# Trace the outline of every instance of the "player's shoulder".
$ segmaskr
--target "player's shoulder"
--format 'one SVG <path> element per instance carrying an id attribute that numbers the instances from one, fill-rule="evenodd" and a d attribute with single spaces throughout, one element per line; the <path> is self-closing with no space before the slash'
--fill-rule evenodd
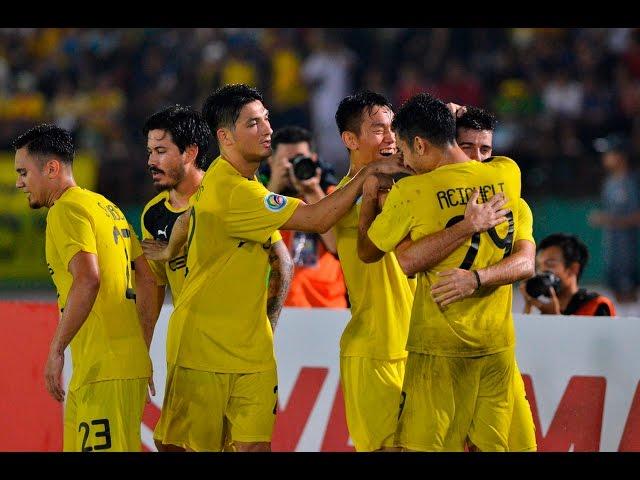
<path id="1" fill-rule="evenodd" d="M 169 197 L 169 192 L 165 190 L 159 193 L 146 203 L 143 209 L 142 216 L 144 217 L 151 208 L 154 207 L 159 208 L 156 206 L 164 207 L 165 201 Z"/>
<path id="2" fill-rule="evenodd" d="M 97 197 L 102 197 L 101 195 L 86 189 L 79 187 L 72 187 L 69 191 L 65 192 L 54 204 L 49 210 L 49 216 L 56 215 L 68 210 L 76 210 L 85 211 L 89 202 Z"/>
<path id="3" fill-rule="evenodd" d="M 499 166 L 512 166 L 519 169 L 518 164 L 512 158 L 505 156 L 493 156 L 481 162 L 486 165 Z"/>

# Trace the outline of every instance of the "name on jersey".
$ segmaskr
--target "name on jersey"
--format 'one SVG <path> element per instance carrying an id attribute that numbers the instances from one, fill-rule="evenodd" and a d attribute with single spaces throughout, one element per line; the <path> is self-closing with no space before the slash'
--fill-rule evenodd
<path id="1" fill-rule="evenodd" d="M 470 197 L 476 188 L 479 190 L 479 203 L 484 203 L 497 193 L 504 192 L 504 181 L 496 184 L 482 185 L 475 187 L 460 187 L 443 190 L 437 192 L 436 195 L 441 209 L 450 208 L 461 205 L 466 205 Z"/>

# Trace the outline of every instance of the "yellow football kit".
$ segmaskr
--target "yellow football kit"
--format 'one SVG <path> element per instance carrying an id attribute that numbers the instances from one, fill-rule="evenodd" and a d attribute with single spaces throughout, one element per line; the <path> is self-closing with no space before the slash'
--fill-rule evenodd
<path id="1" fill-rule="evenodd" d="M 165 241 L 169 239 L 176 220 L 188 207 L 181 209 L 174 209 L 169 202 L 169 190 L 164 190 L 157 195 L 145 205 L 141 218 L 142 239 L 152 239 Z M 175 304 L 184 283 L 186 262 L 186 246 L 178 255 L 167 262 L 161 262 L 148 260 L 149 265 L 155 276 L 158 285 L 170 285 L 173 302 Z"/>
<path id="2" fill-rule="evenodd" d="M 535 434 L 535 427 L 529 402 L 527 398 L 524 383 L 517 362 L 514 366 L 514 400 L 513 413 L 508 440 L 508 447 L 509 451 L 537 451 L 537 444 Z M 521 198 L 518 204 L 518 226 L 515 232 L 514 243 L 520 240 L 524 240 L 533 241 L 533 218 L 531 210 L 525 200 Z"/>
<path id="3" fill-rule="evenodd" d="M 389 252 L 378 262 L 367 264 L 358 259 L 357 240 L 360 206 L 359 199 L 349 212 L 335 226 L 338 254 L 344 274 L 350 300 L 351 318 L 342 335 L 340 345 L 341 382 L 343 387 L 347 422 L 351 438 L 357 451 L 370 451 L 393 445 L 393 437 L 397 424 L 397 414 L 407 353 L 405 349 L 409 325 L 410 312 L 416 285 L 416 279 L 408 279 L 402 270 L 393 252 Z M 337 188 L 344 186 L 350 179 L 345 176 Z"/>
<path id="4" fill-rule="evenodd" d="M 249 374 L 264 372 L 267 378 L 276 379 L 276 368 L 273 347 L 273 333 L 266 313 L 268 258 L 271 243 L 282 239 L 276 230 L 289 219 L 301 201 L 270 192 L 256 179 L 243 177 L 224 157 L 218 157 L 208 169 L 197 192 L 190 199 L 192 207 L 188 234 L 186 275 L 182 290 L 170 319 L 167 340 L 167 362 L 172 370 L 176 367 L 220 374 Z M 180 411 L 179 404 L 195 394 L 201 386 L 199 376 L 175 374 L 172 381 L 168 381 L 160 424 L 168 427 L 156 428 L 156 437 L 166 443 L 173 443 L 191 448 L 211 448 L 205 445 L 191 445 L 184 428 L 170 429 L 180 421 L 205 425 L 200 435 L 215 438 L 221 421 L 229 421 L 229 412 L 223 409 L 224 401 L 214 403 L 220 407 L 201 413 L 190 411 L 187 420 L 174 418 L 174 413 Z M 270 438 L 274 417 L 272 399 L 277 385 L 257 379 L 255 383 L 261 388 L 251 388 L 251 401 L 262 406 L 261 411 L 269 411 L 268 430 L 254 422 L 239 430 L 237 441 L 247 438 Z M 219 383 L 225 399 L 236 396 L 236 387 L 228 389 L 224 385 L 235 385 L 241 389 L 241 383 L 231 381 Z"/>
<path id="5" fill-rule="evenodd" d="M 496 425 L 509 426 L 513 405 L 513 351 L 515 340 L 511 309 L 512 285 L 481 288 L 470 297 L 440 309 L 431 296 L 430 287 L 439 280 L 438 272 L 453 268 L 478 269 L 495 264 L 511 252 L 515 228 L 518 224 L 518 210 L 513 208 L 520 199 L 520 171 L 515 162 L 505 157 L 496 157 L 483 163 L 475 161 L 445 165 L 429 173 L 404 178 L 393 186 L 382 210 L 369 229 L 368 235 L 376 246 L 385 252 L 392 251 L 409 233 L 413 241 L 463 220 L 467 201 L 475 188 L 479 189 L 481 202 L 500 192 L 504 192 L 508 200 L 507 206 L 514 210 L 508 214 L 508 221 L 486 232 L 475 234 L 438 265 L 426 272 L 419 273 L 408 338 L 409 362 L 427 369 L 430 361 L 411 361 L 412 355 L 420 355 L 471 359 L 506 352 L 496 357 L 501 363 L 511 358 L 511 365 L 491 365 L 491 371 L 509 375 L 509 382 L 501 381 L 493 375 L 491 382 L 495 389 L 495 395 L 478 398 L 477 412 L 492 412 Z M 431 376 L 426 370 L 423 377 L 432 391 L 443 391 L 459 383 L 444 375 Z M 484 442 L 482 448 L 492 450 L 506 450 L 506 431 L 491 438 L 495 443 Z M 454 418 L 436 427 L 430 426 L 424 429 L 438 432 L 436 437 L 445 437 L 449 429 L 465 428 L 456 424 Z M 468 367 L 464 367 L 457 361 L 446 370 L 453 372 L 476 371 Z M 407 390 L 405 385 L 404 409 L 415 410 L 410 404 L 414 393 Z M 435 438 L 433 444 L 425 444 L 423 439 L 419 440 L 422 449 L 439 449 L 442 445 Z M 468 380 L 480 382 L 475 391 L 486 387 L 488 379 L 480 375 Z M 419 439 L 401 437 L 399 441 L 415 446 Z M 452 391 L 453 399 L 465 393 Z M 488 420 L 476 416 L 471 419 L 476 422 Z M 425 415 L 425 420 L 435 419 L 437 415 Z M 506 420 L 497 417 L 506 414 L 510 417 Z M 400 430 L 406 421 L 400 418 Z M 407 364 L 407 377 L 411 373 Z"/>
<path id="6" fill-rule="evenodd" d="M 132 261 L 143 253 L 135 233 L 118 207 L 101 195 L 78 187 L 72 187 L 65 191 L 48 211 L 46 234 L 46 257 L 49 270 L 58 293 L 58 307 L 63 312 L 73 280 L 68 268 L 69 262 L 80 251 L 97 254 L 100 272 L 100 289 L 88 317 L 70 343 L 73 365 L 73 372 L 69 387 L 69 397 L 77 396 L 76 390 L 91 391 L 100 387 L 100 406 L 112 405 L 105 410 L 98 408 L 96 403 L 82 399 L 78 408 L 68 406 L 65 422 L 65 450 L 81 445 L 83 432 L 79 428 L 83 423 L 90 425 L 93 420 L 105 419 L 112 424 L 117 420 L 108 415 L 120 410 L 122 417 L 131 420 L 127 422 L 136 432 L 125 433 L 124 437 L 139 436 L 142 406 L 135 409 L 121 399 L 115 380 L 142 379 L 146 382 L 151 372 L 151 365 L 135 305 L 135 295 Z M 73 417 L 75 412 L 90 412 L 97 418 Z M 128 448 L 117 444 L 115 436 L 111 450 Z M 67 432 L 67 427 L 76 432 Z M 98 387 L 97 382 L 106 384 Z M 97 403 L 98 396 L 92 396 Z"/>

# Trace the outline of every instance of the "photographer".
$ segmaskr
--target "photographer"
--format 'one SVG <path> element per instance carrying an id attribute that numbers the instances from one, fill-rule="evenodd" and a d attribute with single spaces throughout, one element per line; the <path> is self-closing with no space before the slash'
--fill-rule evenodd
<path id="1" fill-rule="evenodd" d="M 308 130 L 295 126 L 286 126 L 273 133 L 271 141 L 272 153 L 267 162 L 260 168 L 259 177 L 268 190 L 275 193 L 302 198 L 307 203 L 315 203 L 333 191 L 338 183 L 331 167 L 320 161 L 314 149 L 311 134 Z M 296 268 L 285 306 L 347 308 L 346 291 L 342 270 L 336 255 L 337 250 L 334 230 L 330 229 L 326 234 L 282 231 L 283 239 L 289 248 Z"/>
<path id="2" fill-rule="evenodd" d="M 590 316 L 616 316 L 615 308 L 611 300 L 597 293 L 579 287 L 578 282 L 583 271 L 586 266 L 589 256 L 586 245 L 574 235 L 555 233 L 541 240 L 536 257 L 536 263 L 538 274 L 525 282 L 521 282 L 519 288 L 525 300 L 525 306 L 524 313 L 531 313 L 531 306 L 537 307 L 541 314 L 585 315 Z M 540 295 L 551 299 L 548 303 L 539 300 Z"/>

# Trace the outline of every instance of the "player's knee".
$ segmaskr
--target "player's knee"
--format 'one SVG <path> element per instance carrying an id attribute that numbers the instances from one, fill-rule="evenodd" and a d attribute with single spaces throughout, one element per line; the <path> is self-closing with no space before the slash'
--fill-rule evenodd
<path id="1" fill-rule="evenodd" d="M 182 452 L 186 451 L 184 448 L 176 445 L 162 443 L 159 439 L 154 439 L 154 442 L 158 451 L 161 452 Z"/>
<path id="2" fill-rule="evenodd" d="M 238 452 L 271 452 L 271 442 L 238 442 L 233 442 L 234 450 Z"/>

